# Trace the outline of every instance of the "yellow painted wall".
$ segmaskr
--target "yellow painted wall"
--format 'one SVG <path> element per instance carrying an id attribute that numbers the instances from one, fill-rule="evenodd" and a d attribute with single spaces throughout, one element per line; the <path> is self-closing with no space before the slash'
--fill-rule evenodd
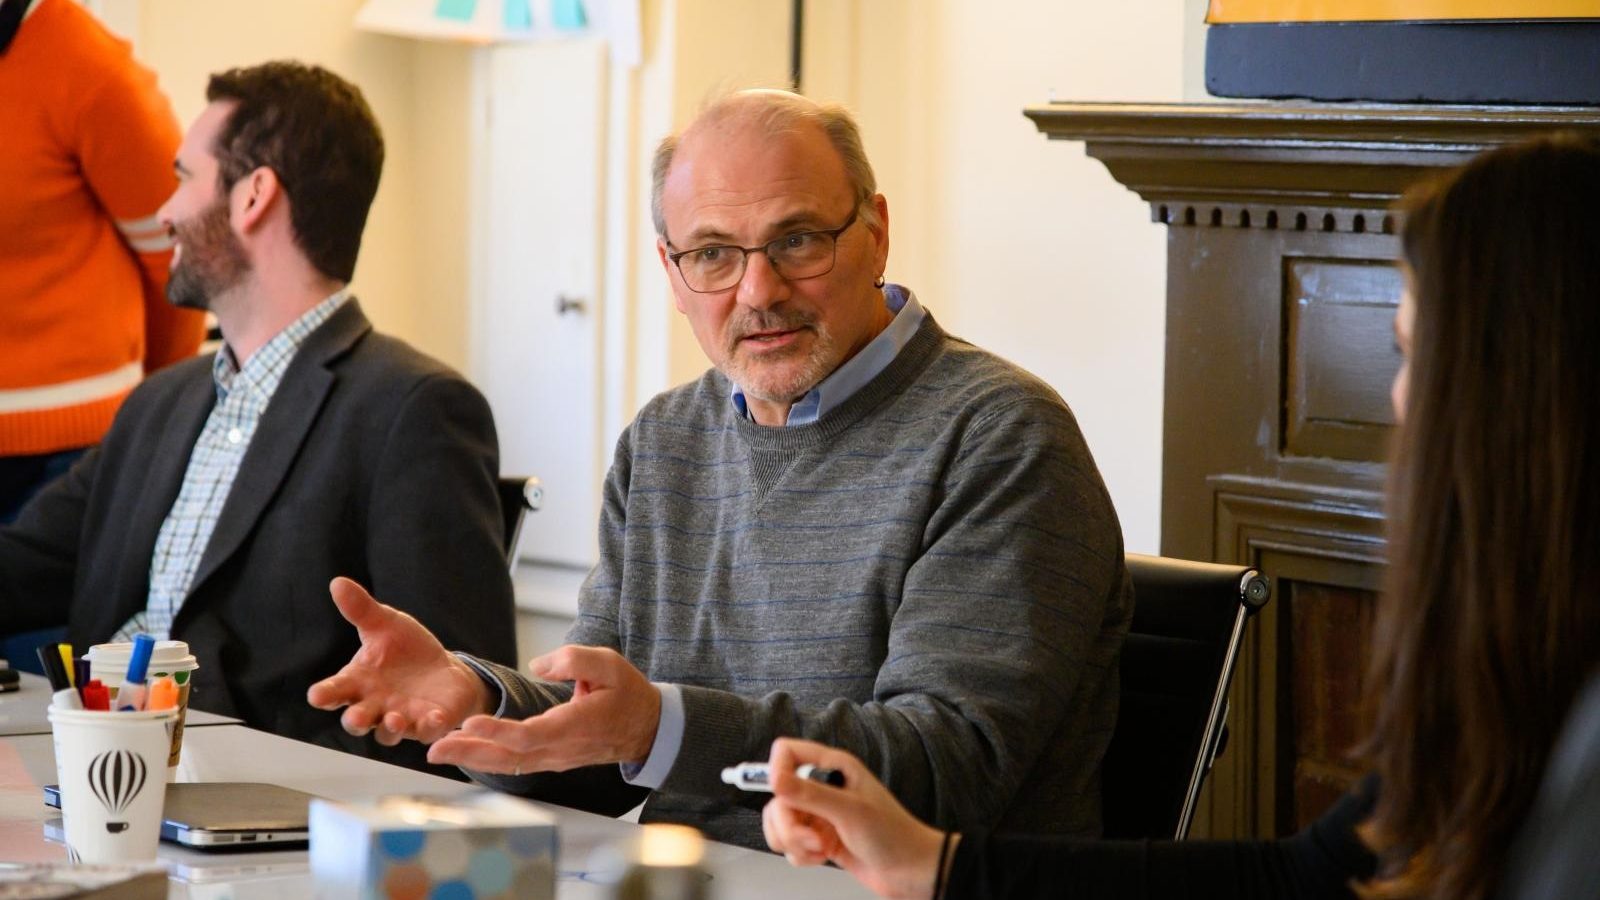
<path id="1" fill-rule="evenodd" d="M 369 220 L 353 284 L 366 312 L 380 329 L 403 336 L 424 350 L 460 366 L 464 345 L 464 295 L 460 315 L 449 314 L 448 300 L 427 295 L 438 290 L 438 270 L 424 267 L 417 229 L 412 226 L 418 207 L 418 157 L 432 161 L 442 152 L 419 138 L 414 128 L 414 42 L 357 32 L 350 25 L 361 0 L 275 0 L 269 4 L 233 0 L 146 0 L 141 7 L 137 52 L 157 73 L 185 125 L 204 108 L 205 81 L 212 72 L 278 58 L 292 58 L 325 66 L 361 86 L 386 136 L 386 160 L 382 180 Z"/>
<path id="2" fill-rule="evenodd" d="M 394 211 L 403 215 L 409 232 L 400 239 L 407 242 L 412 272 L 411 306 L 405 316 L 396 315 L 395 333 L 465 373 L 468 369 L 469 335 L 471 208 L 471 110 L 468 106 L 474 65 L 473 48 L 463 45 L 424 41 L 411 42 L 410 144 L 412 180 L 409 210 L 402 211 L 398 202 Z"/>

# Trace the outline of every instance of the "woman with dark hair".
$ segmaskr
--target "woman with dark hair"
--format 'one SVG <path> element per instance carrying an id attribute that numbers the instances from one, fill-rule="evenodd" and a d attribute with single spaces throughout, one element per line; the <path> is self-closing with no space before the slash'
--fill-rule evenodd
<path id="1" fill-rule="evenodd" d="M 1390 564 L 1377 618 L 1366 691 L 1376 724 L 1358 754 L 1373 774 L 1303 834 L 1273 842 L 1104 842 L 940 832 L 915 821 L 852 756 L 819 745 L 780 739 L 771 751 L 776 796 L 763 812 L 768 842 L 799 865 L 834 861 L 885 897 L 1334 897 L 1600 896 L 1600 847 L 1590 835 L 1600 782 L 1600 428 L 1600 142 L 1558 136 L 1494 151 L 1407 197 L 1403 247 L 1407 286 L 1395 322 L 1404 363 L 1392 387 L 1399 432 L 1390 480 Z M 843 770 L 847 787 L 835 788 L 793 776 L 801 762 Z"/>

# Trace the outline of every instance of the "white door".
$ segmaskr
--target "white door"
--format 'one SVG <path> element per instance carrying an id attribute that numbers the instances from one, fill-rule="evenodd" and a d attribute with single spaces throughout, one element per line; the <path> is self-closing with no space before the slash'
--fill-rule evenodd
<path id="1" fill-rule="evenodd" d="M 522 558 L 572 568 L 589 568 L 597 558 L 596 526 L 605 461 L 600 446 L 600 322 L 604 123 L 606 119 L 605 50 L 597 40 L 568 41 L 490 47 L 479 70 L 487 117 L 475 180 L 478 213 L 475 269 L 480 275 L 473 318 L 473 378 L 491 402 L 499 433 L 503 474 L 538 475 L 545 487 L 543 508 L 527 518 L 520 546 Z"/>

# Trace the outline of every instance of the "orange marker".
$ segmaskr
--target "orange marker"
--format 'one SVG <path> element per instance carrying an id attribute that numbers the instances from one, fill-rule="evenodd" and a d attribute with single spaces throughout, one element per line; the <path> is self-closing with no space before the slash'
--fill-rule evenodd
<path id="1" fill-rule="evenodd" d="M 177 706 L 179 694 L 179 689 L 174 679 L 170 676 L 162 676 L 154 681 L 150 687 L 145 710 L 156 711 L 170 709 Z"/>

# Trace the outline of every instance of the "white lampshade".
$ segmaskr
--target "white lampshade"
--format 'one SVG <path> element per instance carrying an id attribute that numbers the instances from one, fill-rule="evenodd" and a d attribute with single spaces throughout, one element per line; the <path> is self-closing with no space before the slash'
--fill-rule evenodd
<path id="1" fill-rule="evenodd" d="M 585 23 L 582 3 L 577 0 L 366 0 L 356 16 L 355 25 L 358 29 L 407 37 L 485 43 L 539 39 L 565 34 L 582 33 Z"/>

